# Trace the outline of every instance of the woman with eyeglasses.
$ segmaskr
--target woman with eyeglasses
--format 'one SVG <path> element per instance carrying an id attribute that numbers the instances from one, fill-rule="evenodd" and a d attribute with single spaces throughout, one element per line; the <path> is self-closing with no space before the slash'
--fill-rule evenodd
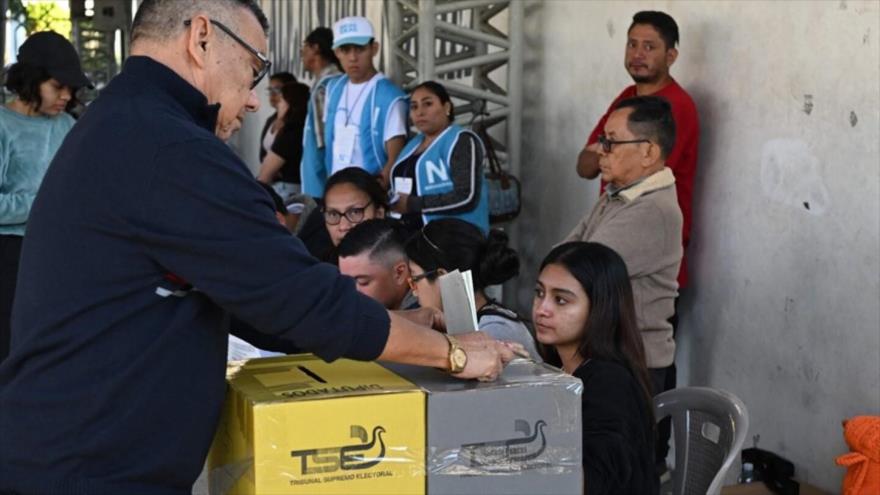
<path id="1" fill-rule="evenodd" d="M 641 335 L 637 327 L 633 295 L 628 272 L 623 259 L 612 249 L 598 243 L 570 242 L 555 247 L 543 260 L 535 290 L 532 315 L 538 341 L 547 349 L 547 361 L 582 380 L 583 463 L 586 493 L 592 495 L 624 493 L 657 494 L 660 488 L 654 465 L 654 445 L 655 427 L 649 377 Z"/>
<path id="2" fill-rule="evenodd" d="M 475 225 L 485 234 L 489 232 L 488 194 L 482 171 L 485 154 L 482 142 L 476 134 L 454 123 L 454 106 L 446 89 L 439 83 L 429 81 L 416 86 L 411 94 L 410 107 L 410 116 L 419 133 L 407 143 L 391 169 L 390 189 L 396 201 L 393 207 L 395 211 L 401 213 L 403 221 L 411 228 L 419 228 L 430 221 L 445 217 L 459 218 Z"/>
<path id="3" fill-rule="evenodd" d="M 275 105 L 276 110 L 275 119 L 270 125 L 263 140 L 264 147 L 272 140 L 262 159 L 262 163 L 257 178 L 260 182 L 272 185 L 278 194 L 285 200 L 301 192 L 300 164 L 303 150 L 303 131 L 305 124 L 309 94 L 308 86 L 298 82 L 290 82 L 280 86 L 280 97 Z"/>
<path id="4" fill-rule="evenodd" d="M 325 261 L 336 263 L 336 248 L 348 232 L 356 225 L 366 220 L 377 218 L 384 218 L 388 209 L 387 194 L 375 177 L 363 169 L 355 167 L 351 167 L 342 170 L 331 176 L 325 187 L 322 211 L 327 232 L 333 246 L 318 257 Z"/>
<path id="5" fill-rule="evenodd" d="M 407 242 L 405 249 L 409 261 L 411 290 L 417 296 L 420 306 L 443 310 L 438 277 L 455 270 L 463 271 L 470 270 L 473 282 L 474 300 L 478 318 L 478 329 L 499 340 L 516 342 L 522 344 L 531 358 L 541 362 L 534 340 L 523 319 L 514 312 L 488 297 L 485 292 L 486 287 L 506 282 L 519 274 L 519 259 L 517 253 L 509 247 L 507 235 L 502 230 L 492 229 L 487 237 L 474 225 L 463 220 L 452 218 L 444 218 L 428 223 Z"/>
<path id="6" fill-rule="evenodd" d="M 16 64 L 11 65 L 6 72 L 5 88 L 15 95 L 4 105 L 0 105 L 0 362 L 8 355 L 11 329 L 10 319 L 16 284 L 22 242 L 32 205 L 49 165 L 65 137 L 74 124 L 74 119 L 66 112 L 76 104 L 76 91 L 82 87 L 91 87 L 91 83 L 82 71 L 78 56 L 72 44 L 62 36 L 53 31 L 34 33 L 20 47 Z"/>

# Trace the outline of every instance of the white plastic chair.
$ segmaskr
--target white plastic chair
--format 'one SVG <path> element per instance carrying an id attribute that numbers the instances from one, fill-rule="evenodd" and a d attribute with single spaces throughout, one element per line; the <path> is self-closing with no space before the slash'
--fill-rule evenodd
<path id="1" fill-rule="evenodd" d="M 730 392 L 704 387 L 682 387 L 664 392 L 654 398 L 655 413 L 657 422 L 670 415 L 674 434 L 675 468 L 673 474 L 673 495 L 718 495 L 727 472 L 735 460 L 745 440 L 748 428 L 748 412 L 742 401 Z"/>

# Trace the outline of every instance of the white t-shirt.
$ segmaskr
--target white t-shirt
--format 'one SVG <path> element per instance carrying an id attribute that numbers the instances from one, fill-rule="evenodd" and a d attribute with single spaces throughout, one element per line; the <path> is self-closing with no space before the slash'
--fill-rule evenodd
<path id="1" fill-rule="evenodd" d="M 265 152 L 268 153 L 271 149 L 276 137 L 277 132 L 274 132 L 272 128 L 274 124 L 274 121 L 273 124 L 269 126 L 265 135 L 263 139 L 262 146 Z"/>
<path id="2" fill-rule="evenodd" d="M 369 95 L 379 80 L 385 77 L 382 73 L 377 73 L 368 81 L 356 84 L 349 81 L 343 91 L 333 119 L 334 131 L 334 136 L 341 136 L 344 128 L 347 124 L 355 126 L 359 125 L 364 107 Z M 387 115 L 384 132 L 384 137 L 386 142 L 394 137 L 406 135 L 406 102 L 402 99 L 395 102 Z M 334 160 L 332 173 L 353 166 L 364 168 L 364 159 L 360 144 L 360 139 L 355 139 L 349 163 L 338 163 Z M 330 122 L 329 116 L 325 114 L 325 121 Z"/>

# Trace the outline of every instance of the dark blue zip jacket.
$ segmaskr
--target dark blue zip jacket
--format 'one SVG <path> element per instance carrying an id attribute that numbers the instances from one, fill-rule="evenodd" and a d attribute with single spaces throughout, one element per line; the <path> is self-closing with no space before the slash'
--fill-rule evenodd
<path id="1" fill-rule="evenodd" d="M 377 303 L 355 291 L 352 280 L 312 258 L 301 243 L 276 222 L 271 201 L 241 161 L 213 134 L 218 110 L 200 92 L 163 65 L 145 57 L 132 57 L 70 132 L 50 166 L 34 204 L 25 236 L 14 309 L 11 355 L 0 366 L 0 493 L 99 493 L 116 494 L 189 493 L 201 469 L 215 429 L 224 396 L 227 335 L 223 323 L 230 313 L 259 330 L 286 340 L 329 361 L 343 356 L 363 360 L 375 359 L 385 347 L 390 325 L 387 312 Z"/>

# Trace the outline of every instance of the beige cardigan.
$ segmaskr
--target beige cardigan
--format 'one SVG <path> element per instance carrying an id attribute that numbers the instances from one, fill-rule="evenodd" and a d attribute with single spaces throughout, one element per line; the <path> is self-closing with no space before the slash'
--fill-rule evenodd
<path id="1" fill-rule="evenodd" d="M 638 325 L 642 333 L 649 368 L 662 368 L 672 364 L 675 350 L 672 327 L 668 320 L 674 313 L 674 301 L 678 294 L 677 277 L 683 253 L 681 239 L 683 222 L 674 185 L 675 179 L 670 169 L 665 167 L 637 184 L 611 196 L 606 192 L 602 195 L 590 214 L 583 218 L 565 240 L 597 242 L 614 249 L 626 263 L 632 285 Z"/>

